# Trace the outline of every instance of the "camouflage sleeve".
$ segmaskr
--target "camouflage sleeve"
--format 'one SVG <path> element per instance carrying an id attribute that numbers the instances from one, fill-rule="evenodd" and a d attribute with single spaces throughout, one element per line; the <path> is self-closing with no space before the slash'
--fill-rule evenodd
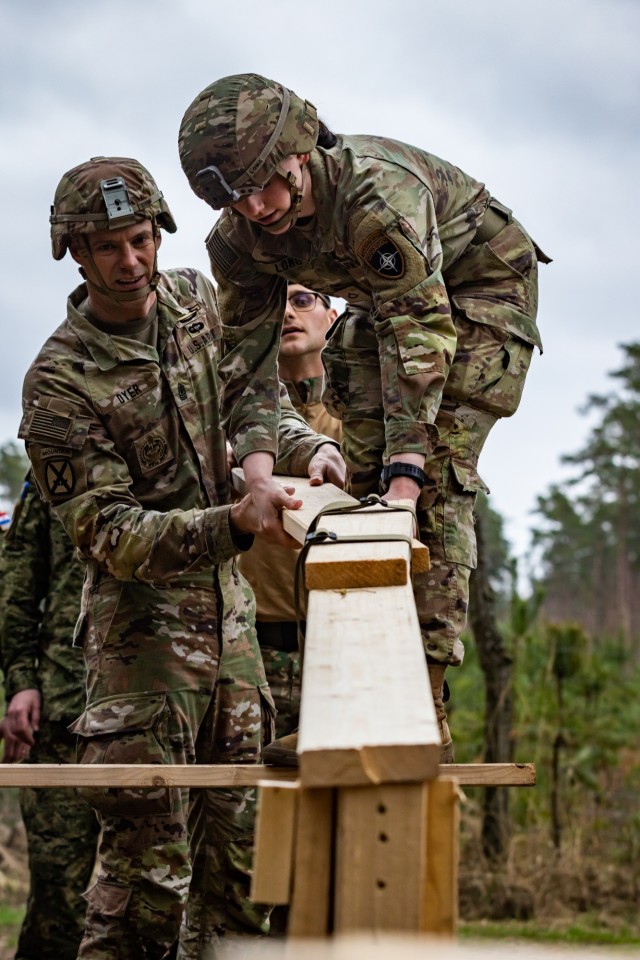
<path id="1" fill-rule="evenodd" d="M 39 656 L 38 638 L 41 615 L 41 604 L 48 593 L 50 572 L 49 516 L 33 482 L 27 481 L 14 511 L 12 522 L 4 540 L 2 558 L 2 584 L 0 632 L 0 646 L 5 683 L 5 692 L 7 701 L 22 689 L 34 689 L 38 687 L 37 671 Z"/>
<path id="2" fill-rule="evenodd" d="M 71 539 L 85 559 L 96 561 L 103 570 L 120 580 L 139 580 L 152 583 L 170 583 L 183 574 L 195 572 L 230 559 L 239 552 L 231 531 L 228 506 L 161 511 L 144 508 L 133 495 L 133 481 L 127 464 L 117 451 L 104 425 L 82 393 L 80 385 L 72 381 L 73 374 L 49 361 L 40 369 L 37 364 L 32 366 L 25 380 L 22 420 L 19 435 L 25 440 L 35 479 L 43 499 L 51 505 Z M 54 443 L 56 430 L 65 440 Z M 47 396 L 40 391 L 44 383 Z"/>
<path id="3" fill-rule="evenodd" d="M 374 318 L 380 358 L 385 422 L 386 454 L 430 451 L 436 436 L 433 425 L 456 348 L 456 333 L 447 292 L 441 271 L 442 255 L 432 194 L 426 185 L 414 177 L 408 187 L 405 181 L 409 175 L 391 165 L 376 180 L 384 182 L 384 192 L 357 203 L 347 215 L 347 245 L 361 267 L 374 304 Z"/>
<path id="4" fill-rule="evenodd" d="M 254 269 L 250 255 L 233 241 L 227 216 L 223 215 L 207 239 L 212 272 L 218 284 L 218 302 L 223 334 L 223 353 L 218 368 L 223 383 L 222 418 L 238 464 L 249 453 L 263 451 L 278 456 L 279 386 L 277 366 L 281 327 L 286 304 L 287 281 L 283 278 L 259 273 Z"/>
<path id="5" fill-rule="evenodd" d="M 306 476 L 309 463 L 319 446 L 325 443 L 330 443 L 339 449 L 339 444 L 329 437 L 315 432 L 295 409 L 290 399 L 285 385 L 280 383 L 280 406 L 281 414 L 279 422 L 278 441 L 278 459 L 274 468 L 274 473 L 292 476 Z"/>

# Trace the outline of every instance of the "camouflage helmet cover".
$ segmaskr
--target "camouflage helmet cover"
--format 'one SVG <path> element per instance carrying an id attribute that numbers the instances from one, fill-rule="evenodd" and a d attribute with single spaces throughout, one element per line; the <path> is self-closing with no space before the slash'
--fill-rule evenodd
<path id="1" fill-rule="evenodd" d="M 52 251 L 55 260 L 63 259 L 73 238 L 104 229 L 118 229 L 146 219 L 155 219 L 159 225 L 172 234 L 178 229 L 169 208 L 154 180 L 146 168 L 135 159 L 115 157 L 94 157 L 64 174 L 57 187 L 50 215 Z"/>
<path id="2" fill-rule="evenodd" d="M 194 192 L 216 209 L 237 201 L 242 196 L 263 188 L 285 158 L 292 155 L 310 152 L 316 145 L 318 138 L 318 121 L 315 107 L 281 84 L 256 74 L 237 74 L 217 80 L 202 91 L 185 112 L 180 128 L 179 145 L 181 164 Z"/>

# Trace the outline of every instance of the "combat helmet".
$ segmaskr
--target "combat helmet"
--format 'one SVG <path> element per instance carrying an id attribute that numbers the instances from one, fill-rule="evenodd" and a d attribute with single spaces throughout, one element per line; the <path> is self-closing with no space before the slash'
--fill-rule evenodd
<path id="1" fill-rule="evenodd" d="M 88 235 L 97 230 L 123 228 L 145 219 L 150 219 L 172 234 L 177 230 L 176 224 L 162 193 L 146 168 L 135 159 L 115 157 L 95 157 L 64 174 L 57 187 L 50 215 L 52 254 L 57 261 L 63 258 L 73 238 Z"/>
<path id="2" fill-rule="evenodd" d="M 179 150 L 182 167 L 194 192 L 216 210 L 227 206 L 263 189 L 285 158 L 292 155 L 309 153 L 317 144 L 319 126 L 315 107 L 283 85 L 257 74 L 238 74 L 219 79 L 204 89 L 187 109 L 181 124 L 179 136 Z M 292 195 L 292 204 L 299 204 L 290 175 L 283 173 L 289 184 Z"/>

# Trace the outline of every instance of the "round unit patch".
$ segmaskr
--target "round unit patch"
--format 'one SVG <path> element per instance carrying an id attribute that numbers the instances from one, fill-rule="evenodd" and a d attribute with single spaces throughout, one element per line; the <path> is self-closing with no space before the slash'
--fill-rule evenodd
<path id="1" fill-rule="evenodd" d="M 357 254 L 379 275 L 392 278 L 401 278 L 405 272 L 405 260 L 401 251 L 385 232 L 375 232 L 362 243 Z"/>
<path id="2" fill-rule="evenodd" d="M 140 448 L 138 454 L 141 466 L 148 469 L 158 465 L 166 459 L 168 451 L 168 445 L 165 439 L 160 436 L 156 435 L 148 437 Z"/>

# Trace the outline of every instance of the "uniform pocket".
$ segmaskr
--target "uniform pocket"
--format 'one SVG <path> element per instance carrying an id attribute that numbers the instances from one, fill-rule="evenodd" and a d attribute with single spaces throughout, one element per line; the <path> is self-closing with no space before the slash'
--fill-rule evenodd
<path id="1" fill-rule="evenodd" d="M 268 685 L 264 683 L 253 686 L 241 684 L 226 684 L 223 680 L 216 689 L 216 717 L 215 730 L 216 762 L 228 763 L 259 762 L 262 746 L 271 741 L 274 735 L 276 710 Z"/>
<path id="2" fill-rule="evenodd" d="M 124 917 L 132 894 L 131 888 L 120 885 L 98 880 L 83 896 L 93 911 L 101 915 L 111 917 Z"/>
<path id="3" fill-rule="evenodd" d="M 519 405 L 533 352 L 531 344 L 492 327 L 458 318 L 458 349 L 445 386 L 445 397 L 471 406 L 499 417 L 511 416 Z"/>
<path id="4" fill-rule="evenodd" d="M 443 536 L 445 557 L 447 561 L 475 569 L 477 565 L 477 552 L 473 513 L 476 498 L 478 491 L 487 491 L 487 487 L 479 476 L 475 467 L 471 464 L 460 461 L 450 460 L 447 493 L 444 503 L 444 527 Z"/>
<path id="5" fill-rule="evenodd" d="M 326 343 L 322 351 L 321 356 L 325 374 L 325 384 L 322 399 L 323 404 L 330 413 L 338 419 L 342 419 L 343 415 L 349 404 L 349 368 L 345 354 L 343 341 L 345 324 L 347 317 L 343 313 L 330 328 L 326 336 Z"/>
<path id="6" fill-rule="evenodd" d="M 165 694 L 145 694 L 108 700 L 89 707 L 68 729 L 80 738 L 78 747 L 79 761 L 84 764 L 168 764 L 173 761 L 167 745 L 170 713 Z M 172 813 L 176 807 L 174 797 L 179 792 L 165 787 L 137 788 L 83 787 L 78 789 L 79 795 L 99 812 L 116 816 L 135 817 Z"/>

